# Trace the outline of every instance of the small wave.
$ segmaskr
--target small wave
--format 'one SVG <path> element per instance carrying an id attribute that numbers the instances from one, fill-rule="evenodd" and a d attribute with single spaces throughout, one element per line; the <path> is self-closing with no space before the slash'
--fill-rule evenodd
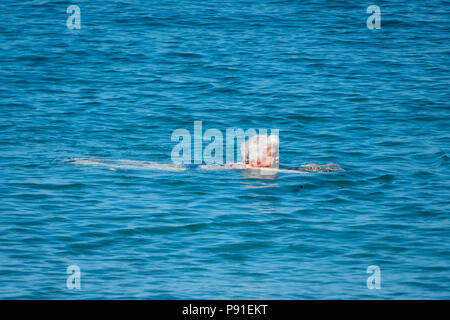
<path id="1" fill-rule="evenodd" d="M 73 159 L 68 159 L 64 160 L 64 162 L 77 165 L 84 165 L 103 166 L 113 170 L 116 169 L 124 169 L 147 170 L 151 170 L 174 171 L 185 171 L 189 168 L 168 164 L 164 164 L 152 162 L 143 161 L 125 160 L 112 160 L 96 159 L 78 158 Z"/>

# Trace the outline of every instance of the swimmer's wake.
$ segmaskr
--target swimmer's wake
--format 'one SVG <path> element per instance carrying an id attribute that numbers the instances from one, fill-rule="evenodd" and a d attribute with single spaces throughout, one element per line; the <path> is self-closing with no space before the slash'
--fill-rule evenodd
<path id="1" fill-rule="evenodd" d="M 148 170 L 167 171 L 178 172 L 182 171 L 203 170 L 250 170 L 259 171 L 268 175 L 279 173 L 295 173 L 299 174 L 312 173 L 323 173 L 340 171 L 344 170 L 338 165 L 333 163 L 325 164 L 310 164 L 304 165 L 294 168 L 285 169 L 281 168 L 261 167 L 252 167 L 239 163 L 220 165 L 216 164 L 208 165 L 183 165 L 167 164 L 144 161 L 122 160 L 109 160 L 90 158 L 75 158 L 63 160 L 67 163 L 78 165 L 85 165 L 102 166 L 112 170 L 120 169 L 127 170 Z"/>
<path id="2" fill-rule="evenodd" d="M 241 148 L 242 162 L 222 164 L 208 164 L 204 165 L 190 164 L 165 164 L 143 161 L 119 160 L 87 159 L 79 158 L 66 160 L 67 163 L 82 165 L 86 165 L 105 166 L 112 170 L 119 169 L 156 170 L 169 171 L 207 170 L 225 170 L 229 169 L 236 170 L 248 170 L 257 171 L 262 175 L 273 175 L 279 173 L 321 173 L 342 171 L 341 167 L 337 164 L 333 163 L 323 164 L 308 164 L 293 168 L 287 169 L 279 168 L 279 158 L 278 154 L 279 146 L 279 140 L 278 136 L 272 135 L 255 135 L 242 144 Z"/>

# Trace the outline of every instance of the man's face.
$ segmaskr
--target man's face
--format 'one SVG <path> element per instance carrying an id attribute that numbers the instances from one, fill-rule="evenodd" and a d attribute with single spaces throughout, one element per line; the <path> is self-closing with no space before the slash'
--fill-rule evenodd
<path id="1" fill-rule="evenodd" d="M 262 153 L 265 154 L 265 157 L 260 157 L 256 160 L 250 162 L 250 166 L 255 167 L 278 167 L 279 156 L 276 153 L 276 148 L 274 148 L 270 145 L 269 144 L 266 148 L 265 152 Z"/>

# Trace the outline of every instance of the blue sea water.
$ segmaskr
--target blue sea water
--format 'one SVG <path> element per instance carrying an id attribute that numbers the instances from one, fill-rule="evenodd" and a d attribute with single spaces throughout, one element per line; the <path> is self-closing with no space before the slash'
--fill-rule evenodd
<path id="1" fill-rule="evenodd" d="M 173 1 L 0 1 L 0 299 L 186 299 L 450 299 L 450 225 L 448 217 L 450 206 L 450 106 L 450 30 L 448 1 L 251 1 L 247 0 Z M 64 159 L 84 158 L 171 163 L 172 132 L 181 127 L 193 132 L 194 121 L 202 121 L 203 129 L 216 128 L 225 133 L 226 128 L 280 128 L 280 164 L 289 168 L 312 162 L 337 162 L 346 170 L 338 174 L 281 175 L 265 180 L 237 171 L 170 171 L 69 164 Z M 78 265 L 81 270 L 81 290 L 70 290 L 66 285 L 68 265 Z M 381 7 L 381 30 L 369 30 L 366 25 L 368 5 Z M 66 27 L 67 7 L 74 4 L 81 8 L 81 30 Z M 368 265 L 380 266 L 382 288 L 369 290 L 366 283 Z"/>

